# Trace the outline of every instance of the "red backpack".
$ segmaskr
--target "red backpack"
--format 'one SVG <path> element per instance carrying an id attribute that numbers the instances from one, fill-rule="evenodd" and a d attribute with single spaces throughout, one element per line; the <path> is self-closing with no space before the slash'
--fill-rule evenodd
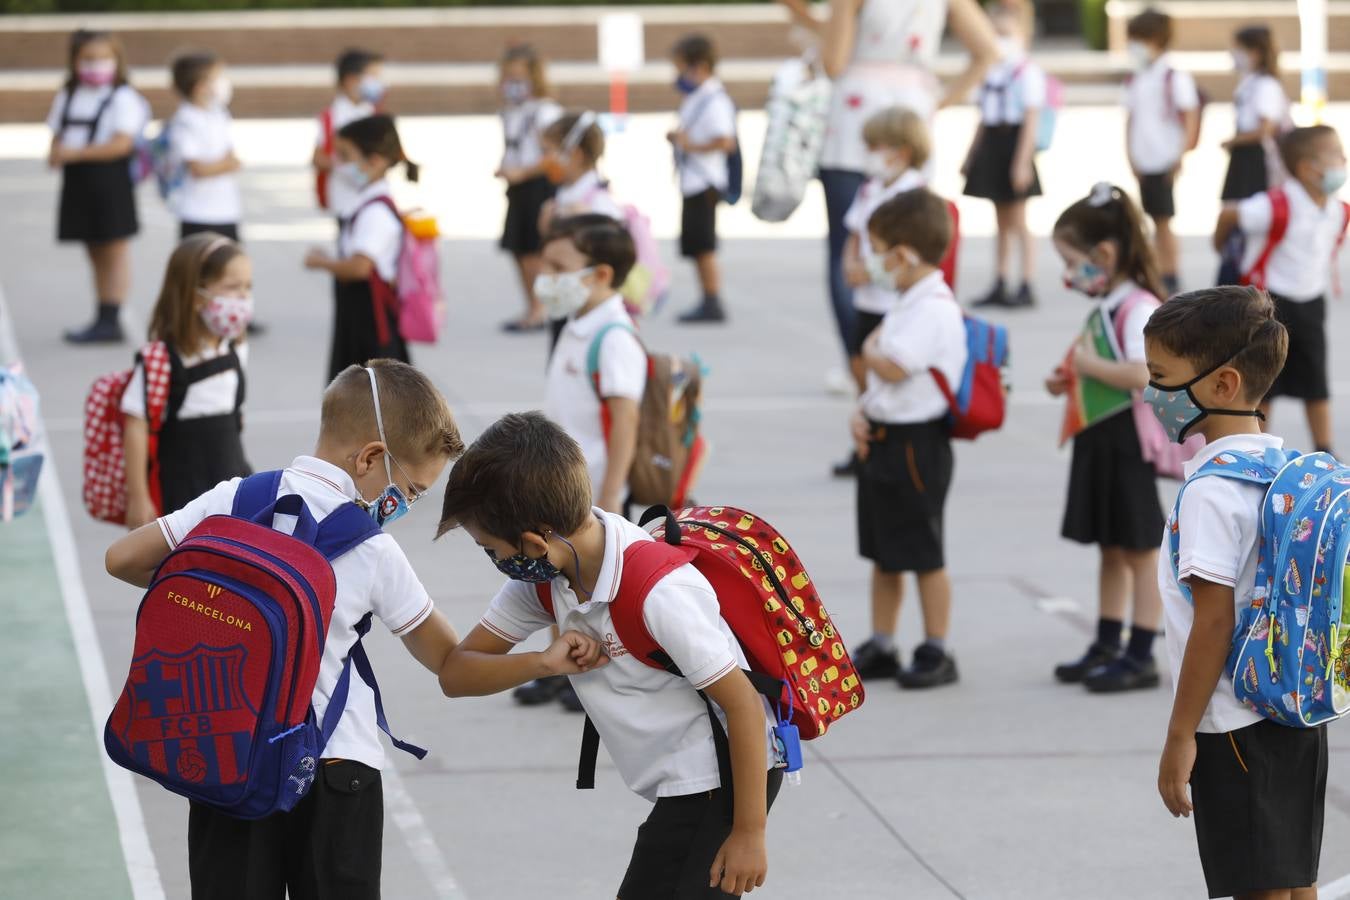
<path id="1" fill-rule="evenodd" d="M 1290 218 L 1290 207 L 1287 193 L 1279 186 L 1267 192 L 1271 205 L 1271 223 L 1267 233 L 1265 245 L 1254 262 L 1252 268 L 1241 276 L 1240 283 L 1267 290 L 1267 270 L 1270 259 L 1274 251 L 1286 236 Z M 1347 226 L 1350 226 L 1350 204 L 1340 200 L 1343 212 L 1343 221 L 1333 254 L 1333 272 L 1335 259 L 1345 240 Z"/>
<path id="2" fill-rule="evenodd" d="M 335 134 L 331 104 L 323 110 L 319 117 L 320 128 L 322 139 L 321 149 L 330 160 L 334 152 Z M 315 176 L 315 188 L 317 201 L 320 209 L 329 209 L 328 190 L 329 172 L 321 169 L 316 169 Z"/>
<path id="3" fill-rule="evenodd" d="M 943 257 L 938 266 L 948 287 L 955 293 L 958 258 L 960 242 L 960 218 L 958 206 L 952 201 L 946 200 L 948 210 L 951 220 L 951 238 Z"/>
<path id="4" fill-rule="evenodd" d="M 87 511 L 95 519 L 116 524 L 126 524 L 126 479 L 124 451 L 122 441 L 124 418 L 121 408 L 122 398 L 134 374 L 132 369 L 103 375 L 92 384 L 85 403 L 84 434 L 83 498 Z M 136 355 L 145 368 L 144 399 L 148 428 L 149 489 L 158 512 L 163 513 L 158 474 L 158 435 L 169 398 L 171 364 L 167 345 L 162 342 L 151 342 Z"/>

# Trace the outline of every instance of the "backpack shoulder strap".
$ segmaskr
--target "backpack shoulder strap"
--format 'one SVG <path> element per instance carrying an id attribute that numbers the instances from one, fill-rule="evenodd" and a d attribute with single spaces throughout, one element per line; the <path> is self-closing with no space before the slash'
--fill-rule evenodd
<path id="1" fill-rule="evenodd" d="M 320 115 L 320 123 L 323 140 L 323 149 L 325 153 L 331 154 L 334 148 L 335 137 L 333 117 L 331 104 L 324 108 Z"/>
<path id="2" fill-rule="evenodd" d="M 1148 299 L 1157 300 L 1152 293 L 1143 288 L 1139 288 L 1126 297 L 1111 318 L 1111 324 L 1123 357 L 1125 350 L 1125 340 L 1124 329 L 1130 315 L 1138 304 Z"/>
<path id="3" fill-rule="evenodd" d="M 342 670 L 328 703 L 321 725 L 320 748 L 326 747 L 345 710 L 350 688 L 351 671 L 354 666 L 365 683 L 370 687 L 374 701 L 377 725 L 389 738 L 394 746 L 420 759 L 427 755 L 427 751 L 420 747 L 403 741 L 393 736 L 389 728 L 382 701 L 382 696 L 363 645 L 363 639 L 370 630 L 373 613 L 367 612 L 354 626 L 357 637 L 344 660 Z"/>
<path id="4" fill-rule="evenodd" d="M 586 366 L 588 380 L 592 383 L 597 397 L 603 401 L 600 390 L 600 354 L 604 339 L 612 330 L 621 329 L 630 333 L 641 343 L 641 338 L 636 329 L 626 323 L 618 322 L 610 322 L 600 327 L 592 339 L 587 351 Z"/>
<path id="5" fill-rule="evenodd" d="M 536 596 L 541 606 L 550 617 L 556 619 L 552 595 L 552 589 L 550 583 L 535 584 Z"/>
<path id="6" fill-rule="evenodd" d="M 237 488 L 231 513 L 235 517 L 251 519 L 276 501 L 279 493 L 283 470 L 273 470 L 254 474 L 243 479 Z"/>
<path id="7" fill-rule="evenodd" d="M 1271 207 L 1271 222 L 1267 234 L 1265 245 L 1247 275 L 1247 280 L 1253 285 L 1264 289 L 1266 282 L 1266 272 L 1269 261 L 1275 249 L 1283 240 L 1287 232 L 1290 215 L 1288 196 L 1282 188 L 1276 187 L 1267 192 Z"/>
<path id="8" fill-rule="evenodd" d="M 678 677 L 683 677 L 678 668 L 659 646 L 647 628 L 644 619 L 645 602 L 652 589 L 669 573 L 693 561 L 697 552 L 689 548 L 675 547 L 660 541 L 640 541 L 630 545 L 624 552 L 622 572 L 617 595 L 610 605 L 610 611 L 617 635 L 629 653 L 647 665 L 667 671 Z"/>
<path id="9" fill-rule="evenodd" d="M 142 363 L 147 424 L 152 433 L 158 432 L 162 424 L 169 402 L 172 362 L 170 350 L 165 342 L 155 340 L 145 345 L 137 354 L 137 360 Z"/>
<path id="10" fill-rule="evenodd" d="M 330 563 L 383 531 L 368 513 L 353 502 L 348 502 L 339 507 L 320 522 L 314 545 Z"/>

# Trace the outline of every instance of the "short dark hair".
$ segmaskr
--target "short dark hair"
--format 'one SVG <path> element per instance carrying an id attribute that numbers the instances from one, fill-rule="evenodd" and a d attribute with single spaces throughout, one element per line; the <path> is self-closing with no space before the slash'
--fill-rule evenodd
<path id="1" fill-rule="evenodd" d="M 1284 325 L 1277 320 L 1273 301 L 1265 291 L 1253 287 L 1223 286 L 1184 293 L 1167 300 L 1153 313 L 1144 330 L 1145 339 L 1154 340 L 1169 352 L 1192 363 L 1200 373 L 1227 362 L 1242 375 L 1247 400 L 1257 402 L 1265 396 L 1284 366 L 1288 348 L 1288 335 Z"/>
<path id="2" fill-rule="evenodd" d="M 386 161 L 390 169 L 400 164 L 404 164 L 406 177 L 410 182 L 418 182 L 420 167 L 408 159 L 402 146 L 394 118 L 386 114 L 377 114 L 349 122 L 337 131 L 337 136 L 352 143 L 364 157 L 378 155 Z"/>
<path id="3" fill-rule="evenodd" d="M 606 215 L 591 213 L 555 220 L 544 238 L 544 244 L 560 240 L 569 240 L 577 250 L 591 262 L 610 266 L 614 273 L 612 284 L 616 289 L 621 287 L 636 263 L 636 250 L 631 235 L 623 224 Z"/>
<path id="4" fill-rule="evenodd" d="M 218 55 L 210 51 L 194 51 L 177 56 L 171 64 L 171 74 L 174 87 L 181 96 L 190 100 L 193 94 L 202 81 L 221 61 Z"/>
<path id="5" fill-rule="evenodd" d="M 502 540 L 515 541 L 525 532 L 549 529 L 566 536 L 578 532 L 591 512 L 592 487 L 587 464 L 578 444 L 563 429 L 539 412 L 508 414 L 489 426 L 470 446 L 449 473 L 437 537 L 469 523 Z"/>
<path id="6" fill-rule="evenodd" d="M 374 393 L 367 367 L 373 370 L 390 454 L 408 464 L 418 464 L 429 459 L 456 459 L 464 450 L 463 441 L 447 401 L 426 375 L 410 364 L 388 359 L 373 359 L 363 365 L 351 365 L 338 374 L 326 389 L 322 399 L 320 431 L 321 439 L 340 442 L 375 441 L 379 433 L 375 416 Z"/>
<path id="7" fill-rule="evenodd" d="M 1172 19 L 1168 14 L 1153 8 L 1149 8 L 1130 19 L 1127 25 L 1127 37 L 1149 42 L 1163 48 L 1170 47 L 1173 36 L 1173 26 Z"/>
<path id="8" fill-rule="evenodd" d="M 696 33 L 684 36 L 674 45 L 671 51 L 671 56 L 677 60 L 690 65 L 706 64 L 710 71 L 715 68 L 717 61 L 716 52 L 712 40 L 703 34 Z"/>
<path id="9" fill-rule="evenodd" d="M 939 265 L 945 255 L 951 239 L 953 226 L 947 202 L 923 187 L 898 194 L 878 207 L 867 223 L 868 231 L 878 237 L 890 248 L 901 244 L 912 247 L 926 264 Z"/>
<path id="10" fill-rule="evenodd" d="M 339 85 L 349 77 L 361 75 L 372 66 L 384 62 L 384 56 L 378 52 L 360 48 L 348 48 L 337 58 L 336 65 L 337 78 Z"/>
<path id="11" fill-rule="evenodd" d="M 1282 161 L 1287 171 L 1297 177 L 1297 167 L 1299 163 L 1316 156 L 1318 152 L 1317 145 L 1323 138 L 1337 136 L 1335 129 L 1328 125 L 1314 125 L 1292 129 L 1279 139 L 1279 150 Z"/>

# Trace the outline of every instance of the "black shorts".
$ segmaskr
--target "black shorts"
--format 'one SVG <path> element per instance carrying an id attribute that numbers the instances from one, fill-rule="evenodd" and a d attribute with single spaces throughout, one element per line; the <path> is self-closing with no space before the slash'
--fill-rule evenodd
<path id="1" fill-rule="evenodd" d="M 1170 173 L 1160 173 L 1158 174 L 1140 174 L 1139 182 L 1142 209 L 1149 216 L 1156 219 L 1170 219 L 1175 215 L 1174 188 L 1174 176 Z"/>
<path id="2" fill-rule="evenodd" d="M 311 790 L 290 813 L 277 813 L 259 820 L 237 819 L 196 802 L 189 805 L 188 848 L 192 900 L 280 900 L 287 895 L 292 900 L 378 900 L 380 892 L 383 822 L 382 786 L 380 772 L 356 761 L 323 759 Z"/>
<path id="3" fill-rule="evenodd" d="M 519 256 L 534 254 L 541 250 L 542 237 L 539 231 L 539 218 L 542 206 L 555 195 L 555 187 L 547 178 L 540 176 L 509 186 L 506 192 L 508 204 L 502 236 L 499 242 L 500 248 Z"/>
<path id="4" fill-rule="evenodd" d="M 884 315 L 869 312 L 861 310 L 855 310 L 855 327 L 850 339 L 849 350 L 851 356 L 861 356 L 863 344 L 871 333 L 883 323 Z"/>
<path id="5" fill-rule="evenodd" d="M 1329 398 L 1329 388 L 1325 326 L 1326 304 L 1324 296 L 1309 301 L 1297 302 L 1272 294 L 1278 320 L 1285 325 L 1288 333 L 1288 351 L 1284 367 L 1267 396 L 1267 400 L 1281 395 L 1307 400 L 1325 400 Z"/>
<path id="6" fill-rule="evenodd" d="M 619 900 L 720 900 L 734 896 L 708 886 L 712 864 L 731 830 L 721 789 L 691 795 L 659 798 L 647 820 L 640 826 L 629 866 L 618 892 Z M 768 771 L 767 798 L 771 808 L 782 784 L 783 774 L 778 768 Z"/>
<path id="7" fill-rule="evenodd" d="M 716 209 L 721 197 L 715 189 L 709 188 L 701 193 L 684 197 L 682 207 L 680 246 L 681 256 L 688 258 L 694 258 L 715 251 L 717 247 L 716 222 Z"/>
<path id="8" fill-rule="evenodd" d="M 206 224 L 183 221 L 180 224 L 180 240 L 196 234 L 214 233 L 239 243 L 238 224 Z"/>
<path id="9" fill-rule="evenodd" d="M 1318 879 L 1327 777 L 1328 747 L 1325 727 L 1308 729 L 1288 727 L 1266 720 L 1228 733 L 1196 735 L 1197 755 L 1190 782 L 1199 852 L 1211 898 L 1256 892 L 1312 886 Z"/>
<path id="10" fill-rule="evenodd" d="M 944 568 L 943 515 L 954 464 L 946 418 L 925 423 L 901 425 L 874 424 L 870 449 L 857 480 L 857 518 L 860 554 L 885 572 L 925 572 Z"/>

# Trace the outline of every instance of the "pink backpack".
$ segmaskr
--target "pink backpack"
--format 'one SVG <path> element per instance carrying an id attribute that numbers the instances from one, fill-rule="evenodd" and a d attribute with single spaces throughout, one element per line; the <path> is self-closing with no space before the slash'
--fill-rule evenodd
<path id="1" fill-rule="evenodd" d="M 393 288 L 397 306 L 399 333 L 406 342 L 436 344 L 444 316 L 444 302 L 440 284 L 437 245 L 438 233 L 433 219 L 401 215 L 390 196 L 385 195 L 371 199 L 353 214 L 353 218 L 371 204 L 383 204 L 399 217 L 405 228 Z"/>
<path id="2" fill-rule="evenodd" d="M 622 222 L 628 231 L 634 243 L 636 254 L 636 263 L 619 290 L 631 315 L 635 318 L 658 310 L 666 299 L 670 286 L 671 274 L 662 257 L 658 243 L 653 233 L 649 218 L 632 204 L 621 204 Z M 607 185 L 597 185 L 586 198 L 587 203 L 600 191 L 608 192 Z"/>

